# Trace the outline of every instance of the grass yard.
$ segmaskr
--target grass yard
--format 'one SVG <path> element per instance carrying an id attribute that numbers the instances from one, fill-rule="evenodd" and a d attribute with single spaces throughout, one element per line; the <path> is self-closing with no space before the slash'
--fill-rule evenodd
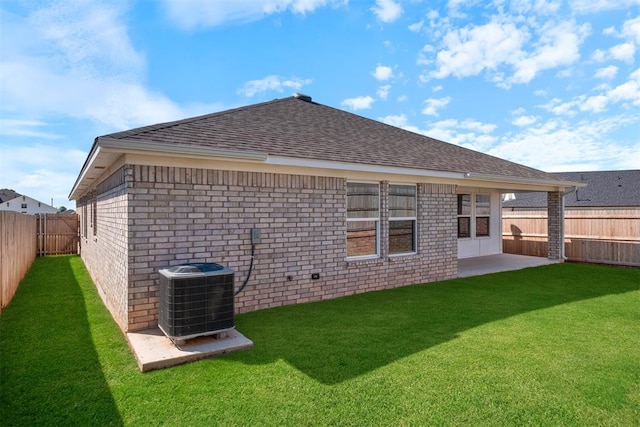
<path id="1" fill-rule="evenodd" d="M 393 425 L 581 425 L 639 426 L 640 420 L 640 270 L 586 265 L 564 264 L 370 293 L 328 301 L 261 311 L 237 316 L 237 329 L 255 342 L 255 349 L 145 374 L 140 373 L 125 340 L 103 305 L 79 256 L 38 258 L 0 318 L 1 425 L 181 425 L 276 425 Z"/>

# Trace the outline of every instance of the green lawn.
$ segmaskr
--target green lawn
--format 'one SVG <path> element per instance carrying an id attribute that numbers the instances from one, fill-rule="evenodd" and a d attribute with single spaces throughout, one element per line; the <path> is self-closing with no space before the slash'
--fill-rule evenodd
<path id="1" fill-rule="evenodd" d="M 15 298 L 0 316 L 0 424 L 5 425 L 161 425 L 294 425 L 470 425 L 589 425 L 638 426 L 640 421 L 640 269 L 564 264 L 370 293 L 322 302 L 261 311 L 237 316 L 237 329 L 255 342 L 255 349 L 159 371 L 140 373 L 125 340 L 101 302 L 79 257 L 39 257 L 21 284 Z"/>

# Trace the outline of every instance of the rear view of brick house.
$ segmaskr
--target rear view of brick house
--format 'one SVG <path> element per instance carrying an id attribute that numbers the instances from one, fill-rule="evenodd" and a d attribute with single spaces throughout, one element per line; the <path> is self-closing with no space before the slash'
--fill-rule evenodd
<path id="1" fill-rule="evenodd" d="M 236 270 L 236 288 L 246 279 L 251 257 L 251 230 L 259 230 L 252 275 L 246 288 L 235 299 L 237 313 L 457 277 L 457 259 L 501 253 L 500 193 L 522 191 L 546 191 L 554 201 L 571 183 L 547 173 L 449 144 L 313 102 L 309 96 L 296 96 L 198 117 L 97 137 L 70 195 L 81 217 L 82 257 L 103 299 L 123 331 L 134 331 L 157 326 L 159 269 L 188 262 L 216 262 Z M 550 204 L 549 215 L 555 219 L 550 254 L 561 258 L 562 205 Z"/>

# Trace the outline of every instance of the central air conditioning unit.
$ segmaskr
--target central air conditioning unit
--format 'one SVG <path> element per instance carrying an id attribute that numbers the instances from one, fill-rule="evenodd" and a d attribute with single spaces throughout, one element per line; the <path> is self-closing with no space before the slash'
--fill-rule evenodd
<path id="1" fill-rule="evenodd" d="M 159 327 L 166 336 L 173 340 L 184 340 L 201 336 L 217 334 L 234 328 L 234 271 L 215 263 L 190 263 L 159 270 L 160 275 L 159 304 Z"/>

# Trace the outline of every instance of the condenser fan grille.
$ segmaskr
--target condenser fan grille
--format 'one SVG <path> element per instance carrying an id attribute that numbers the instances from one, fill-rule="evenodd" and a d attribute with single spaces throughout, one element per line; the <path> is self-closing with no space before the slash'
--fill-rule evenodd
<path id="1" fill-rule="evenodd" d="M 232 270 L 222 267 L 217 264 L 188 264 L 160 271 L 160 287 L 159 328 L 171 339 L 187 339 L 205 335 L 211 335 L 234 328 L 234 274 Z M 216 265 L 221 268 L 209 268 Z M 194 269 L 194 265 L 202 267 Z"/>

